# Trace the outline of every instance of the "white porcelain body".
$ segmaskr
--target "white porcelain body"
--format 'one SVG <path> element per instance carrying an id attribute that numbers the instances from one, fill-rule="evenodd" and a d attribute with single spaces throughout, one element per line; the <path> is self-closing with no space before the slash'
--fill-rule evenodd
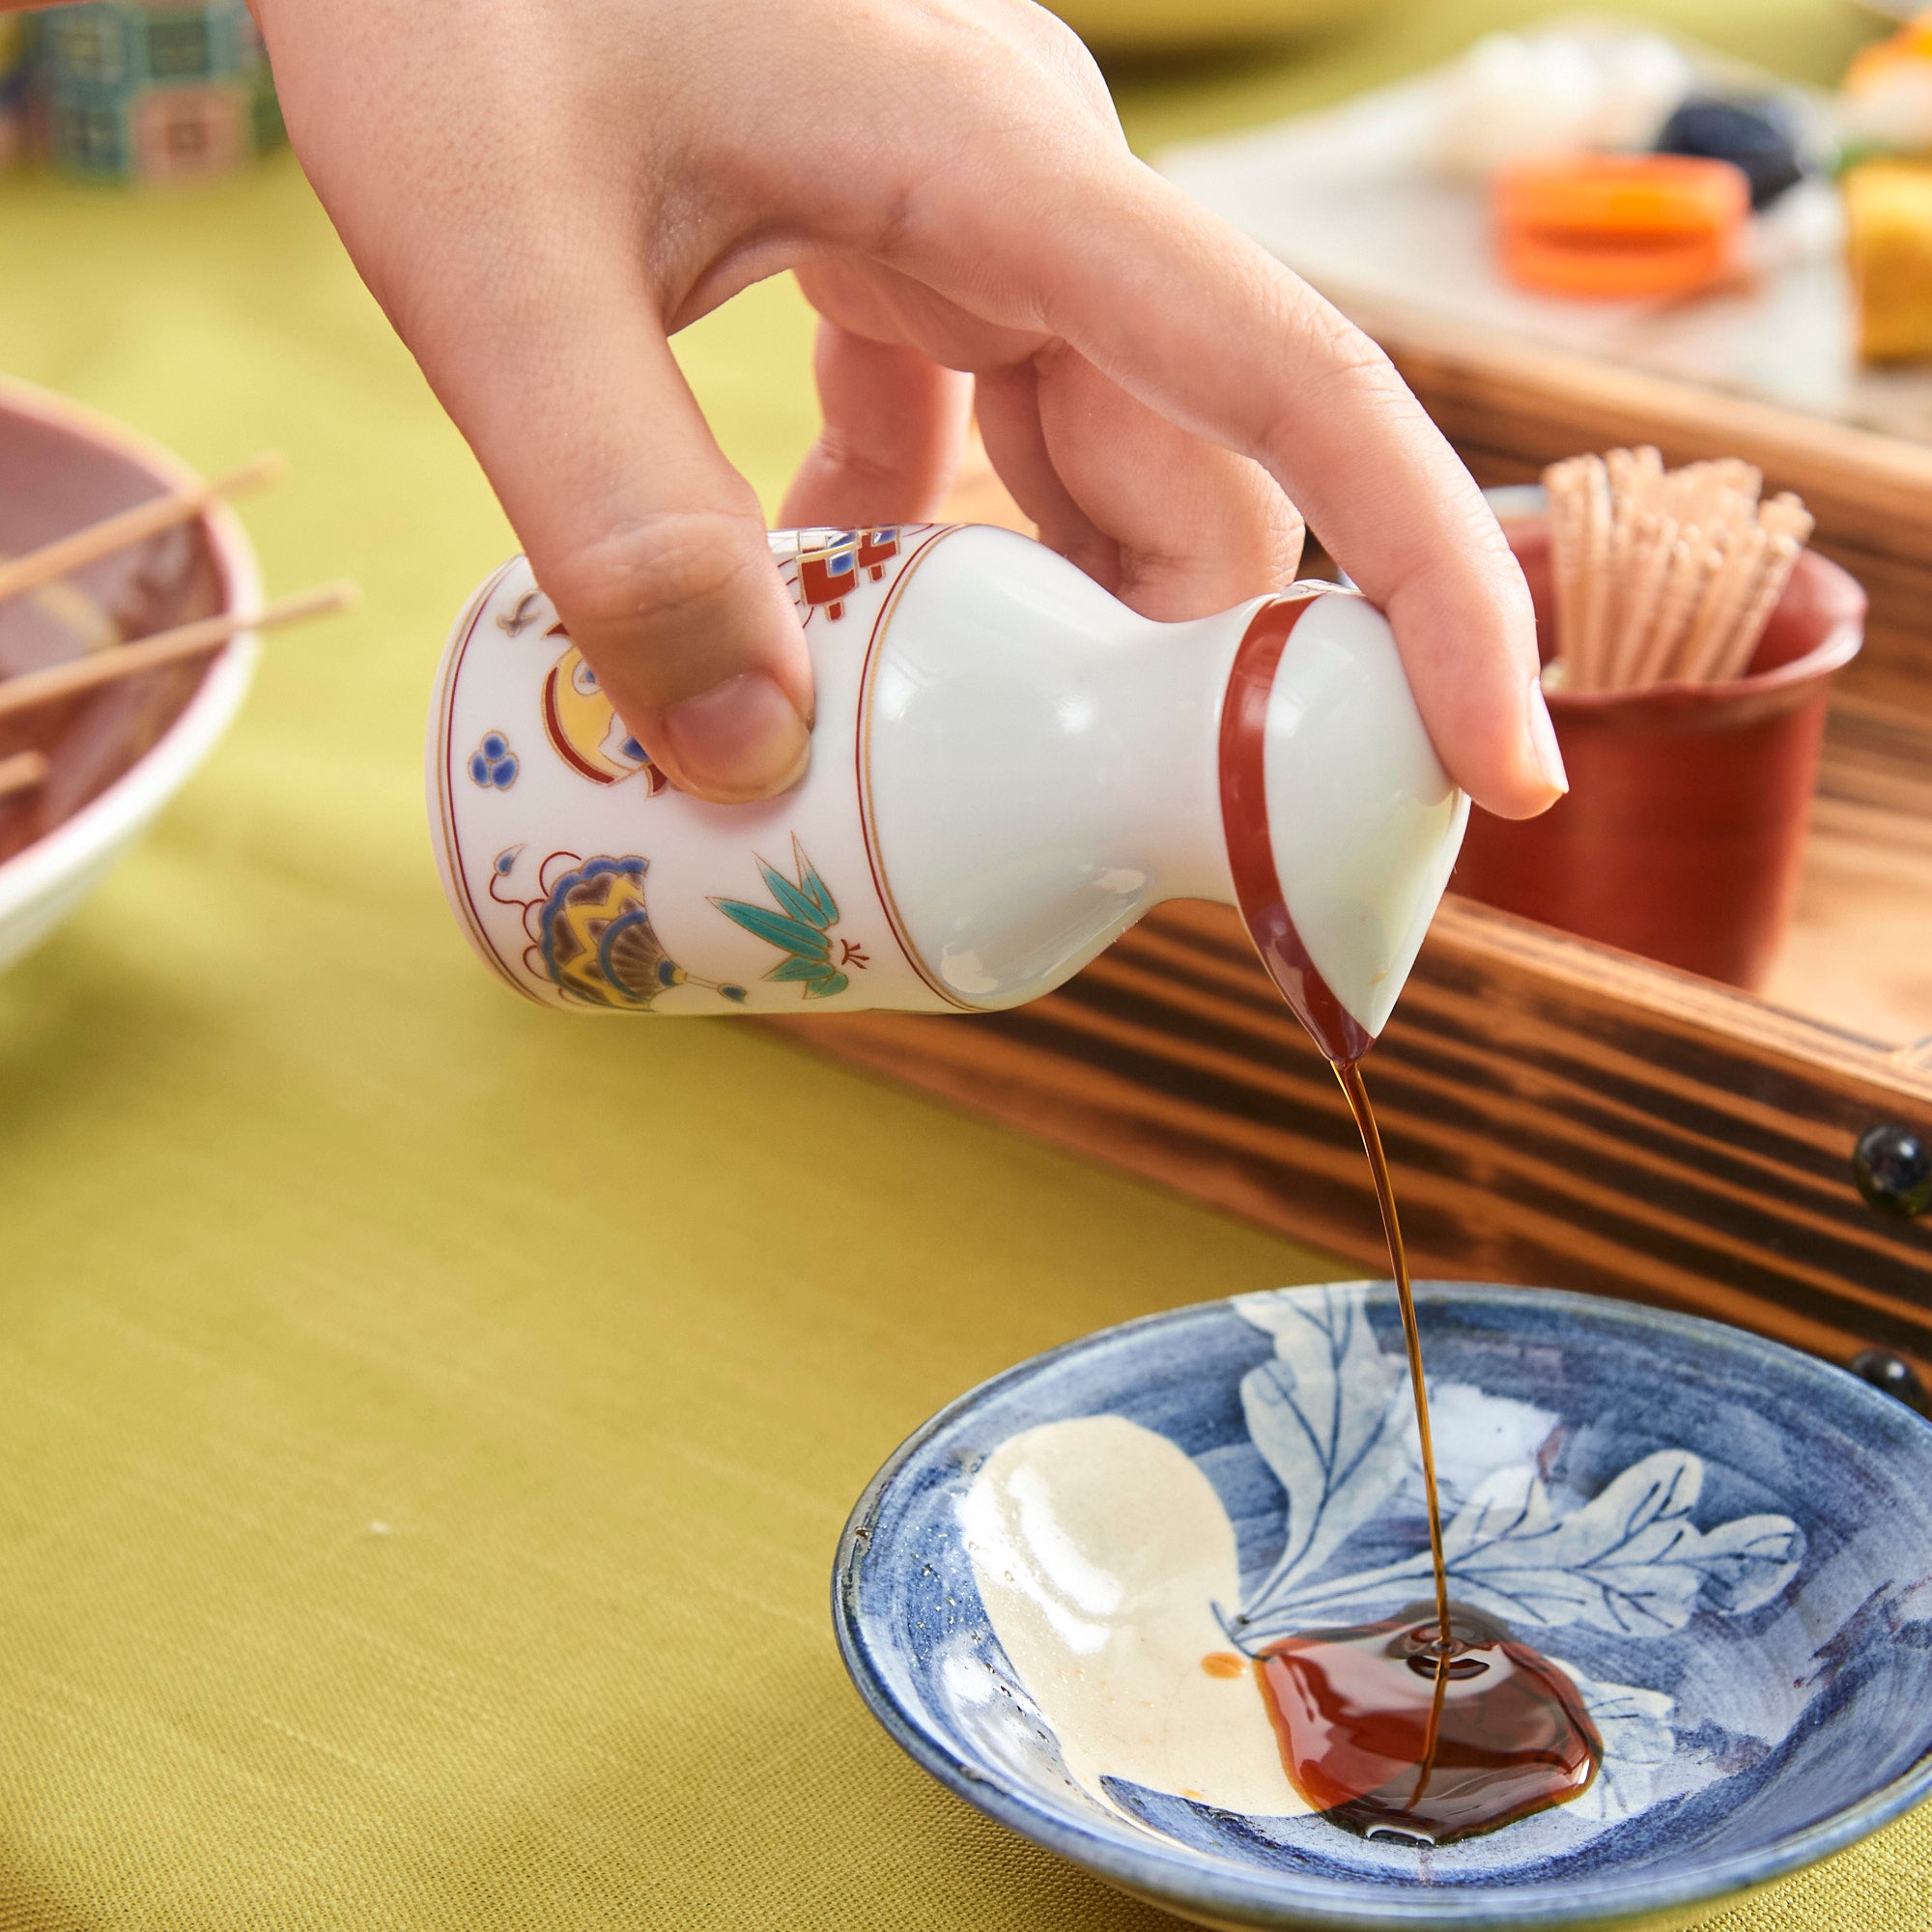
<path id="1" fill-rule="evenodd" d="M 818 698 L 810 770 L 791 793 L 756 805 L 712 806 L 670 789 L 615 723 L 522 558 L 502 567 L 459 619 L 441 671 L 429 742 L 429 805 L 444 884 L 473 944 L 512 986 L 555 1007 L 661 1011 L 1000 1010 L 1050 991 L 1162 899 L 1236 899 L 1224 823 L 1224 696 L 1242 643 L 1268 599 L 1187 625 L 1142 619 L 1056 554 L 1014 533 L 975 526 L 905 526 L 887 531 L 781 533 L 772 540 L 810 645 Z M 1267 819 L 1291 871 L 1281 881 L 1311 956 L 1368 1032 L 1379 1030 L 1447 878 L 1466 808 L 1434 758 L 1382 618 L 1352 593 L 1301 585 L 1288 595 L 1307 602 L 1283 647 L 1265 731 Z"/>
<path id="2" fill-rule="evenodd" d="M 1055 554 L 1009 531 L 977 527 L 953 532 L 913 561 L 871 684 L 863 724 L 866 778 L 879 858 L 911 946 L 941 998 L 977 1009 L 1010 1008 L 1059 984 L 1161 900 L 1178 897 L 1234 900 L 1217 787 L 1217 739 L 1221 701 L 1236 650 L 1258 603 L 1191 624 L 1165 625 L 1138 616 Z"/>
<path id="3" fill-rule="evenodd" d="M 1265 802 L 1273 854 L 1287 907 L 1318 971 L 1368 1035 L 1379 1035 L 1408 975 L 1457 861 L 1470 804 L 1442 769 L 1413 699 L 1386 618 L 1357 594 L 1331 591 L 1314 604 L 1290 634 L 1273 682 L 1265 721 Z"/>

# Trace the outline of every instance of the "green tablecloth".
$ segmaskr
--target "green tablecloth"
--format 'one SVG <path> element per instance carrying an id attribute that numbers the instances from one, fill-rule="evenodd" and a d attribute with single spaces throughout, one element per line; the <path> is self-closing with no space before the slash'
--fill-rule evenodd
<path id="1" fill-rule="evenodd" d="M 1134 1183 L 822 1065 L 743 1025 L 570 1022 L 516 1004 L 472 963 L 440 898 L 424 836 L 417 769 L 427 678 L 450 613 L 512 540 L 474 469 L 286 161 L 215 190 L 151 201 L 25 180 L 0 188 L 0 364 L 119 413 L 213 469 L 268 443 L 290 453 L 293 480 L 247 514 L 274 588 L 353 571 L 369 596 L 352 620 L 272 643 L 243 722 L 151 840 L 43 952 L 0 982 L 0 1926 L 17 1932 L 92 1928 L 1121 1927 L 1170 1923 L 1013 1839 L 929 1785 L 870 1724 L 838 1667 L 824 1600 L 836 1529 L 871 1468 L 933 1406 L 993 1370 L 1083 1330 L 1167 1304 L 1314 1275 L 1321 1259 Z M 728 446 L 770 497 L 810 433 L 807 319 L 788 284 L 772 284 L 690 333 L 686 362 Z M 1425 4 L 1293 71 L 1247 64 L 1123 89 L 1138 135 L 1191 132 L 1374 77 L 1502 11 Z M 1932 1828 L 1917 1820 L 1723 1924 L 1734 1932 L 1932 1923 Z M 1731 43 L 1774 20 L 1793 61 L 1829 68 L 1854 29 L 1829 7 L 1759 0 L 1678 14 Z"/>

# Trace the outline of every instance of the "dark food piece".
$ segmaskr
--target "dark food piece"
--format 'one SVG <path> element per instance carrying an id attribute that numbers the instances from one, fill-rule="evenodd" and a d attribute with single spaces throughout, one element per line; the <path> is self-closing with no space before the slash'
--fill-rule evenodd
<path id="1" fill-rule="evenodd" d="M 1673 112 L 1656 142 L 1656 152 L 1723 160 L 1737 166 L 1749 180 L 1752 209 L 1760 212 L 1802 179 L 1804 173 L 1794 128 L 1784 108 L 1774 99 L 1743 100 L 1712 96 L 1692 96 Z"/>

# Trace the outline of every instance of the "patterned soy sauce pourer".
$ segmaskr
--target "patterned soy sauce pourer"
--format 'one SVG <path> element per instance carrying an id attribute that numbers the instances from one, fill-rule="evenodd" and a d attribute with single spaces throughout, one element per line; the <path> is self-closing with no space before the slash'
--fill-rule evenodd
<path id="1" fill-rule="evenodd" d="M 1468 808 L 1434 754 L 1382 615 L 1354 592 L 1310 582 L 1208 619 L 1167 625 L 1137 616 L 1062 557 L 1022 536 L 986 526 L 907 526 L 775 533 L 771 548 L 805 623 L 818 692 L 810 769 L 792 792 L 756 804 L 715 806 L 672 790 L 612 710 L 521 557 L 484 583 L 456 625 L 440 673 L 429 740 L 429 805 L 443 883 L 468 934 L 500 978 L 538 1002 L 576 1009 L 682 1013 L 1003 1009 L 1051 991 L 1160 901 L 1187 897 L 1236 903 L 1278 983 L 1330 1058 L 1354 1058 L 1386 1022 L 1456 860 Z"/>

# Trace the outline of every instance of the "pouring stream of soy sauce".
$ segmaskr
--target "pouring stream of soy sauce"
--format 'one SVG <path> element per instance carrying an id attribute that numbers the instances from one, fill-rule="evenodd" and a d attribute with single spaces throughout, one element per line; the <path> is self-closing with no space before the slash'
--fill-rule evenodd
<path id="1" fill-rule="evenodd" d="M 1232 878 L 1244 923 L 1276 988 L 1335 1070 L 1369 1159 L 1399 1296 L 1427 1502 L 1435 1600 L 1377 1625 L 1298 1633 L 1250 1655 L 1289 1778 L 1305 1799 L 1333 1822 L 1370 1836 L 1386 1833 L 1435 1846 L 1574 1799 L 1594 1777 L 1603 1749 L 1576 1684 L 1565 1670 L 1486 1619 L 1452 1604 L 1418 1321 L 1387 1162 L 1359 1064 L 1375 1037 L 1329 986 L 1304 945 L 1287 904 L 1267 807 L 1266 745 L 1277 674 L 1287 639 L 1316 600 L 1294 595 L 1264 605 L 1241 639 L 1219 722 L 1222 809 Z M 1225 1675 L 1211 1657 L 1203 1667 Z"/>
<path id="2" fill-rule="evenodd" d="M 1427 1504 L 1428 1530 L 1433 1563 L 1438 1642 L 1446 1647 L 1451 1641 L 1450 1605 L 1435 1453 L 1415 1305 L 1388 1165 L 1358 1059 L 1335 1063 L 1335 1073 L 1346 1096 L 1367 1154 L 1397 1288 L 1406 1356 L 1409 1367 Z"/>
<path id="3" fill-rule="evenodd" d="M 1574 1798 L 1589 1785 L 1601 1762 L 1602 1745 L 1576 1684 L 1560 1667 L 1486 1620 L 1451 1605 L 1435 1462 L 1416 1311 L 1386 1158 L 1357 1058 L 1333 1062 L 1369 1158 L 1398 1292 L 1425 1485 L 1434 1581 L 1434 1604 L 1369 1626 L 1310 1632 L 1269 1645 L 1253 1664 L 1289 1776 L 1302 1795 L 1334 1822 L 1369 1836 L 1391 1835 L 1432 1846 L 1492 1829 Z"/>

